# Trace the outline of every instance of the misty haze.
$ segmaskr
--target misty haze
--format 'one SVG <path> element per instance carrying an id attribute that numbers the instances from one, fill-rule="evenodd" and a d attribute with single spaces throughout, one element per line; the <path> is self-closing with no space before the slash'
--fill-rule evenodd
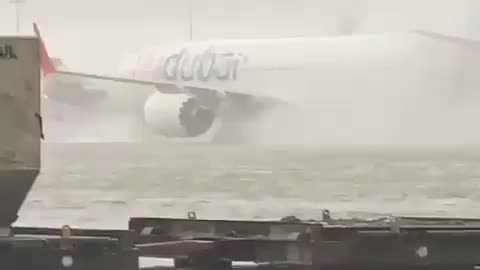
<path id="1" fill-rule="evenodd" d="M 477 1 L 390 0 L 292 1 L 254 0 L 140 1 L 27 1 L 21 4 L 0 3 L 0 32 L 37 35 L 42 41 L 42 110 L 45 138 L 42 148 L 42 172 L 21 211 L 20 224 L 60 225 L 64 224 L 124 227 L 127 217 L 141 215 L 184 216 L 189 211 L 196 211 L 198 216 L 213 218 L 254 219 L 277 218 L 288 215 L 319 218 L 324 207 L 339 215 L 369 216 L 392 214 L 425 215 L 475 215 L 479 203 L 477 186 L 480 152 L 480 98 L 478 72 L 480 65 L 480 6 Z"/>

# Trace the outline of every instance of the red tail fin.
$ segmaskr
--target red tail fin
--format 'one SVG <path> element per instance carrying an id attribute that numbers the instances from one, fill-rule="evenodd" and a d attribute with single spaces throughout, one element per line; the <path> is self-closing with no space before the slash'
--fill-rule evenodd
<path id="1" fill-rule="evenodd" d="M 49 56 L 46 47 L 42 38 L 41 37 L 40 32 L 35 22 L 33 26 L 35 34 L 39 39 L 40 43 L 40 57 L 41 65 L 44 77 L 48 76 L 49 74 L 57 72 L 56 71 L 56 69 L 53 63 L 51 58 Z"/>

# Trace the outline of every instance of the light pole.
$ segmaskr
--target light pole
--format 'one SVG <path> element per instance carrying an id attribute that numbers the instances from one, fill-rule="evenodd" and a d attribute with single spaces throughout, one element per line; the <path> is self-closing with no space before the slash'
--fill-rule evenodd
<path id="1" fill-rule="evenodd" d="M 192 41 L 193 39 L 193 5 L 192 0 L 187 0 L 188 2 L 188 15 L 189 33 L 189 40 Z"/>
<path id="2" fill-rule="evenodd" d="M 25 3 L 27 1 L 25 0 L 11 0 L 8 2 L 15 5 L 16 17 L 16 28 L 17 34 L 20 30 L 20 5 Z"/>

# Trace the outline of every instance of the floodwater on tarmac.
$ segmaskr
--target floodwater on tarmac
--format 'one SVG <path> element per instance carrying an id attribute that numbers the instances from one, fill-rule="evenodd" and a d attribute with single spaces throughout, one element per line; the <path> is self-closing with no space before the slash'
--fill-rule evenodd
<path id="1" fill-rule="evenodd" d="M 42 171 L 21 209 L 16 225 L 59 226 L 66 224 L 85 227 L 126 228 L 130 216 L 186 217 L 188 211 L 195 211 L 198 218 L 263 219 L 277 219 L 291 214 L 303 218 L 320 218 L 322 209 L 328 208 L 334 216 L 370 217 L 389 214 L 404 215 L 480 216 L 480 149 L 431 151 L 423 150 L 388 151 L 378 150 L 338 151 L 287 147 L 215 146 L 203 144 L 159 143 L 151 144 L 121 143 L 89 144 L 44 144 Z"/>

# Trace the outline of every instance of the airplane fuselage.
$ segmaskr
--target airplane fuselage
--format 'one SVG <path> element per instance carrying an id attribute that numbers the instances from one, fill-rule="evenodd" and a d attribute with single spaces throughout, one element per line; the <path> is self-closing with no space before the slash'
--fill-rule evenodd
<path id="1" fill-rule="evenodd" d="M 218 87 L 222 87 L 226 90 L 255 95 L 266 95 L 281 98 L 300 98 L 324 91 L 342 92 L 346 91 L 352 94 L 369 91 L 353 91 L 352 87 L 359 89 L 366 87 L 383 91 L 391 87 L 412 87 L 412 83 L 418 83 L 418 75 L 428 69 L 430 73 L 442 70 L 430 64 L 438 56 L 429 52 L 428 46 L 424 46 L 419 38 L 413 34 L 385 34 L 349 36 L 330 38 L 302 38 L 255 40 L 224 40 L 181 43 L 151 49 L 132 56 L 122 66 L 121 74 L 138 79 L 153 80 L 170 80 L 180 84 L 190 82 Z"/>
<path id="2" fill-rule="evenodd" d="M 410 113 L 409 106 L 421 107 L 427 96 L 431 100 L 443 101 L 448 99 L 446 92 L 452 91 L 452 86 L 458 78 L 455 72 L 459 63 L 456 47 L 452 45 L 440 45 L 427 41 L 412 33 L 393 33 L 337 37 L 242 40 L 221 40 L 174 43 L 142 51 L 129 57 L 119 69 L 119 76 L 140 80 L 169 80 L 180 86 L 187 83 L 195 83 L 202 86 L 255 96 L 268 96 L 298 104 L 303 108 L 314 110 L 320 116 L 315 119 L 319 124 L 331 123 L 333 119 L 351 127 L 353 131 L 365 118 L 374 123 L 383 120 L 382 115 L 386 112 L 398 116 Z M 123 111 L 135 111 L 146 114 L 141 116 L 156 134 L 174 137 L 191 136 L 205 130 L 200 128 L 193 133 L 185 135 L 184 122 L 180 123 L 178 118 L 184 106 L 191 105 L 189 96 L 182 94 L 162 94 L 153 87 L 125 85 L 117 89 L 108 90 L 107 102 L 118 104 L 114 107 Z M 211 120 L 203 120 L 210 128 Z M 321 127 L 327 129 L 329 125 Z"/>

